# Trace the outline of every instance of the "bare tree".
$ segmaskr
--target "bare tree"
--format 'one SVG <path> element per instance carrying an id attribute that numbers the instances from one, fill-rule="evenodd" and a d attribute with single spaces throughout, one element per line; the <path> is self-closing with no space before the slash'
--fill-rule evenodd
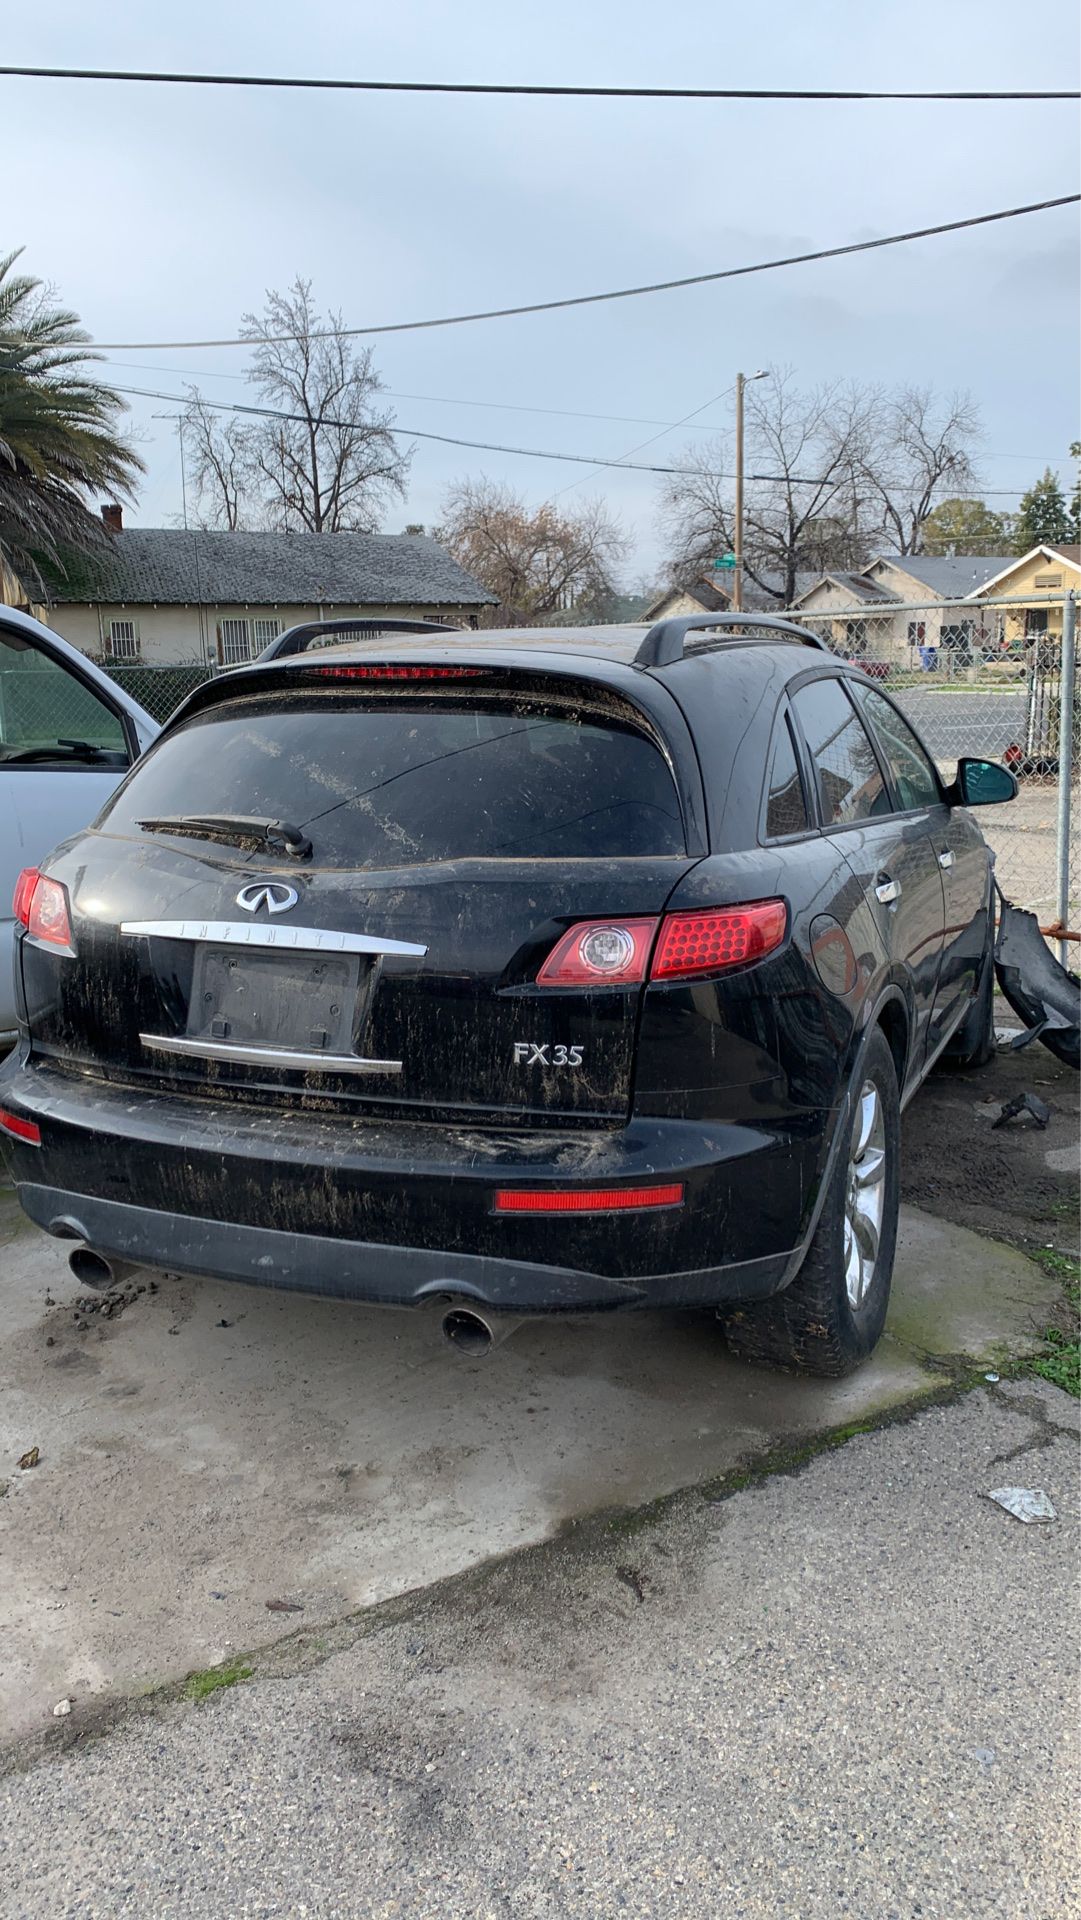
<path id="1" fill-rule="evenodd" d="M 235 418 L 223 418 L 210 408 L 196 388 L 187 387 L 188 404 L 181 421 L 198 525 L 204 528 L 232 531 L 255 524 L 258 510 L 251 428 Z"/>
<path id="2" fill-rule="evenodd" d="M 599 614 L 616 591 L 615 571 L 627 548 L 622 532 L 599 500 L 587 501 L 573 511 L 559 512 L 551 502 L 532 510 L 509 487 L 483 478 L 453 482 L 443 501 L 443 523 L 434 533 L 461 564 L 496 595 L 500 605 L 490 615 L 494 624 L 510 621 L 527 623 L 574 608 L 586 614 Z"/>
<path id="3" fill-rule="evenodd" d="M 319 315 L 312 302 L 311 283 L 298 276 L 286 294 L 270 290 L 262 315 L 244 314 L 241 331 L 255 349 L 247 375 L 269 415 L 225 427 L 216 421 L 197 390 L 191 390 L 185 423 L 195 449 L 198 498 L 208 505 L 209 524 L 229 528 L 269 525 L 284 531 L 374 531 L 391 501 L 404 495 L 411 454 L 400 450 L 392 429 L 394 412 L 377 404 L 384 389 L 369 349 L 356 350 L 342 334 L 342 314 Z"/>
<path id="4" fill-rule="evenodd" d="M 795 385 L 791 370 L 781 370 L 747 388 L 745 454 L 744 570 L 762 594 L 785 606 L 794 599 L 799 571 L 860 566 L 866 558 L 865 505 L 857 474 L 857 456 L 867 441 L 872 403 L 862 390 L 836 382 L 804 394 Z M 685 579 L 734 542 L 733 469 L 728 441 L 720 440 L 685 453 L 680 472 L 667 480 L 662 512 L 672 543 L 674 574 Z"/>
<path id="5" fill-rule="evenodd" d="M 871 399 L 862 439 L 854 461 L 860 487 L 877 528 L 899 554 L 916 554 L 923 550 L 925 526 L 943 495 L 963 493 L 977 484 L 972 459 L 982 433 L 978 409 L 968 394 L 956 394 L 940 402 L 931 388 L 904 387 L 893 393 L 875 392 Z"/>

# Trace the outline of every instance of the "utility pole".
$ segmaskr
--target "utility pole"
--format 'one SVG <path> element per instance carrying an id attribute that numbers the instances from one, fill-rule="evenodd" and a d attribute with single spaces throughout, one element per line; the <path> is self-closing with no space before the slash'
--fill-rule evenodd
<path id="1" fill-rule="evenodd" d="M 734 557 L 731 603 L 731 611 L 742 611 L 743 605 L 744 472 L 744 393 L 748 380 L 758 380 L 766 377 L 766 370 L 760 370 L 750 376 L 738 372 L 735 384 L 735 502 L 733 551 Z"/>
<path id="2" fill-rule="evenodd" d="M 732 584 L 731 611 L 741 611 L 743 606 L 743 517 L 744 513 L 743 492 L 744 460 L 744 403 L 745 375 L 741 371 L 736 375 L 735 392 L 735 515 L 733 549 L 735 560 Z"/>

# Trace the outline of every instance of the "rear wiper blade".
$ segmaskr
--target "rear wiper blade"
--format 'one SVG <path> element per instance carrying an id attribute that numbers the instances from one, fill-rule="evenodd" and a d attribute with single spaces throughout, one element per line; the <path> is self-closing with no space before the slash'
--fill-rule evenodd
<path id="1" fill-rule="evenodd" d="M 217 839 L 238 844 L 250 840 L 259 841 L 282 850 L 295 858 L 306 859 L 312 854 L 312 842 L 299 828 L 287 822 L 239 815 L 169 815 L 141 819 L 135 823 L 144 831 L 182 834 L 194 838 Z"/>

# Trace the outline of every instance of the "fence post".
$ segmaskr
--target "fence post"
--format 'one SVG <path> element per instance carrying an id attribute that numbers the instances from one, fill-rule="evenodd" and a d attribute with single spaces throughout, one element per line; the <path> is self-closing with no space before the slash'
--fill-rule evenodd
<path id="1" fill-rule="evenodd" d="M 1076 662 L 1076 594 L 1071 589 L 1064 602 L 1060 686 L 1059 745 L 1059 775 L 1056 850 L 1057 884 L 1057 917 L 1060 927 L 1066 928 L 1070 910 L 1070 850 L 1071 794 Z M 1059 958 L 1063 967 L 1068 963 L 1068 946 L 1064 940 L 1059 940 Z"/>

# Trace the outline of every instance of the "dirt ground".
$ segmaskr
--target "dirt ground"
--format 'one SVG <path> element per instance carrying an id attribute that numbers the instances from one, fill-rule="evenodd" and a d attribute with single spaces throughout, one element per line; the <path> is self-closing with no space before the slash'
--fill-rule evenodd
<path id="1" fill-rule="evenodd" d="M 902 1197 L 909 1204 L 1031 1253 L 1053 1250 L 1076 1257 L 1079 1239 L 1079 1076 L 1036 1041 L 1018 1053 L 1001 1050 L 986 1068 L 969 1071 L 944 1065 L 934 1072 L 906 1111 L 903 1128 Z M 1004 1103 L 1029 1090 L 1052 1108 L 1046 1131 L 1026 1116 L 993 1131 L 993 1121 Z M 996 1000 L 996 1023 L 1001 1031 L 1014 1020 L 1007 1007 Z"/>

